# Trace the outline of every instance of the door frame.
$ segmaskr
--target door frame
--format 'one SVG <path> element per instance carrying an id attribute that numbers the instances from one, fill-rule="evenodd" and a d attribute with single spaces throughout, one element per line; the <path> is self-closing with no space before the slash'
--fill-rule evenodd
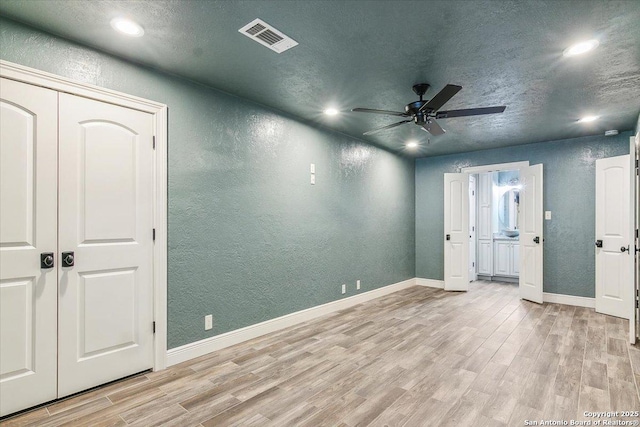
<path id="1" fill-rule="evenodd" d="M 629 342 L 635 345 L 637 336 L 640 332 L 638 325 L 640 319 L 638 316 L 638 290 L 640 287 L 640 256 L 638 252 L 640 249 L 640 240 L 638 234 L 638 230 L 640 227 L 640 209 L 637 207 L 640 202 L 640 179 L 638 173 L 638 163 L 640 155 L 640 130 L 636 134 L 630 137 L 630 208 L 631 242 L 630 247 L 634 247 L 631 276 L 632 284 L 632 304 L 630 308 L 631 311 L 629 319 Z"/>
<path id="2" fill-rule="evenodd" d="M 530 161 L 518 161 L 520 162 L 515 162 L 496 164 L 481 165 L 477 166 L 467 167 L 463 167 L 459 168 L 458 172 L 462 173 L 466 173 L 470 175 L 474 175 L 482 173 L 494 172 L 503 171 L 510 171 L 517 170 L 521 173 L 521 169 L 530 166 Z M 493 250 L 493 240 L 491 249 Z M 476 239 L 476 246 L 477 244 L 477 237 Z M 522 274 L 522 271 L 519 273 Z"/>
<path id="3" fill-rule="evenodd" d="M 6 61 L 0 59 L 0 77 L 104 102 L 149 113 L 153 116 L 155 143 L 153 174 L 154 189 L 153 224 L 155 232 L 155 239 L 153 253 L 153 318 L 155 323 L 153 369 L 154 371 L 166 369 L 167 345 L 167 175 L 168 143 L 168 109 L 167 105 L 86 83 L 80 82 L 39 70 Z"/>
<path id="4" fill-rule="evenodd" d="M 477 202 L 477 189 L 476 174 L 469 174 L 470 191 L 472 186 L 471 184 L 473 181 L 473 192 L 469 196 L 469 215 L 473 214 L 473 222 L 469 221 L 469 225 L 470 227 L 469 232 L 472 238 L 469 245 L 470 261 L 473 257 L 473 265 L 470 269 L 470 276 L 469 275 L 470 282 L 477 280 L 477 241 Z M 471 271 L 472 267 L 473 271 Z"/>

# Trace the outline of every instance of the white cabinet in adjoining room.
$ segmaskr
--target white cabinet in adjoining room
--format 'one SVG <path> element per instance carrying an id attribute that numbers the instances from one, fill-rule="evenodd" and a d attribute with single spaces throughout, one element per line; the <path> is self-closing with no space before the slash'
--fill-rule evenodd
<path id="1" fill-rule="evenodd" d="M 496 240 L 494 243 L 494 269 L 493 276 L 503 276 L 512 277 L 518 276 L 519 272 L 518 266 L 519 262 L 519 241 L 515 240 Z"/>
<path id="2" fill-rule="evenodd" d="M 519 265 L 520 267 L 519 254 L 519 249 L 520 247 L 519 242 L 513 242 L 511 252 L 512 250 L 511 259 L 511 267 L 510 271 L 516 276 L 519 276 L 520 272 Z"/>
<path id="3" fill-rule="evenodd" d="M 492 228 L 492 180 L 491 173 L 482 173 L 478 175 L 477 196 L 478 212 L 477 210 L 478 229 L 477 236 L 478 240 L 491 240 L 493 235 Z"/>
<path id="4" fill-rule="evenodd" d="M 476 236 L 477 242 L 477 274 L 484 276 L 493 276 L 493 260 L 492 205 L 492 178 L 491 173 L 479 173 L 477 180 L 477 196 L 476 200 L 477 206 L 477 232 Z"/>
<path id="5" fill-rule="evenodd" d="M 477 262 L 478 268 L 478 275 L 484 275 L 489 276 L 493 275 L 493 251 L 492 244 L 491 240 L 478 240 L 478 258 Z"/>

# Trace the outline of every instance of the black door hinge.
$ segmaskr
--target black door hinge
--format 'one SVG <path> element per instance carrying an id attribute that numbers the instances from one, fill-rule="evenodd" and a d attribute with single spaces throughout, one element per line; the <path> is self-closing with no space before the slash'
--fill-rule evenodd
<path id="1" fill-rule="evenodd" d="M 156 332 L 156 323 L 154 320 L 152 326 L 153 331 L 154 335 Z"/>
<path id="2" fill-rule="evenodd" d="M 157 240 L 156 239 L 156 232 L 155 227 L 152 232 L 153 241 Z"/>
<path id="3" fill-rule="evenodd" d="M 152 144 L 154 151 L 156 148 L 156 138 L 154 135 L 153 137 L 152 140 L 153 138 Z"/>

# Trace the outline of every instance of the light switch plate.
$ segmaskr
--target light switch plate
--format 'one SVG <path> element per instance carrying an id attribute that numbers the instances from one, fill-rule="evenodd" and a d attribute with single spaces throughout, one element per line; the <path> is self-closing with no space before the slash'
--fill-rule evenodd
<path id="1" fill-rule="evenodd" d="M 310 165 L 310 172 L 311 174 L 315 174 L 315 165 L 316 164 L 312 163 Z"/>
<path id="2" fill-rule="evenodd" d="M 545 211 L 545 220 L 551 220 L 551 211 Z"/>
<path id="3" fill-rule="evenodd" d="M 316 182 L 315 178 L 315 174 L 311 174 L 310 181 L 311 185 L 315 185 Z"/>

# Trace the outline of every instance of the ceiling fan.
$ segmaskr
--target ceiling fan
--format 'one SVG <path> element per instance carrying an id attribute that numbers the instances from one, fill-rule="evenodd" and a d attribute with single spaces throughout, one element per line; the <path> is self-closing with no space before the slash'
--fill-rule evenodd
<path id="1" fill-rule="evenodd" d="M 408 118 L 408 119 L 366 132 L 362 135 L 370 135 L 381 131 L 399 126 L 406 123 L 413 122 L 418 125 L 424 130 L 435 136 L 444 134 L 446 132 L 434 119 L 461 117 L 490 114 L 501 113 L 506 109 L 506 106 L 500 106 L 466 109 L 443 111 L 438 111 L 441 107 L 453 97 L 456 93 L 462 89 L 462 86 L 448 84 L 430 100 L 426 101 L 422 98 L 431 85 L 424 83 L 413 85 L 413 90 L 421 99 L 405 105 L 405 112 L 401 112 L 363 108 L 354 108 L 350 111 L 357 112 L 362 112 L 396 116 Z"/>

